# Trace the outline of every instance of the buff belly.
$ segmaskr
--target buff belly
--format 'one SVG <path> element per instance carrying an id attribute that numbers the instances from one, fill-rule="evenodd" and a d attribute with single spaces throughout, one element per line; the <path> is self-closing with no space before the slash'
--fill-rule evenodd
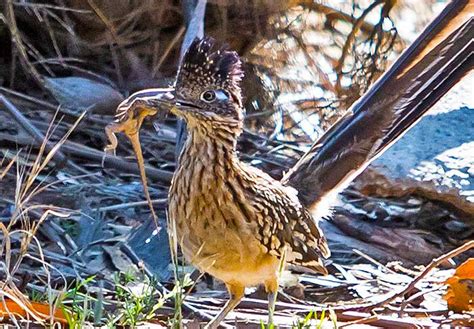
<path id="1" fill-rule="evenodd" d="M 261 284 L 275 276 L 279 265 L 279 260 L 275 257 L 267 253 L 264 247 L 254 238 L 250 236 L 246 237 L 240 237 L 244 241 L 236 240 L 238 237 L 228 235 L 223 238 L 222 233 L 216 230 L 193 227 L 182 223 L 181 228 L 177 230 L 179 240 L 182 251 L 186 259 L 202 271 L 210 274 L 218 279 L 227 283 L 234 282 L 240 283 L 244 286 L 255 286 Z"/>
<path id="2" fill-rule="evenodd" d="M 255 238 L 256 223 L 243 221 L 241 217 L 235 216 L 235 212 L 226 210 L 225 205 L 218 209 L 213 207 L 214 203 L 207 199 L 206 213 L 200 212 L 199 217 L 191 215 L 199 211 L 195 208 L 189 207 L 187 212 L 185 207 L 172 206 L 178 204 L 171 201 L 169 210 L 170 218 L 176 225 L 176 231 L 178 240 L 186 260 L 202 271 L 208 273 L 226 283 L 238 283 L 244 286 L 255 286 L 263 283 L 267 280 L 274 278 L 279 265 L 279 259 L 269 254 L 265 247 Z M 187 200 L 188 205 L 199 204 L 196 200 L 200 198 L 196 197 Z"/>

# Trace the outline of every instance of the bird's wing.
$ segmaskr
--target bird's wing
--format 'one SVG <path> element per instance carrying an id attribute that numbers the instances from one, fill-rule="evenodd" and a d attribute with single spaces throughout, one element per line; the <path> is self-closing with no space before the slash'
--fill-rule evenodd
<path id="1" fill-rule="evenodd" d="M 269 253 L 280 258 L 285 252 L 285 258 L 287 262 L 305 267 L 319 273 L 328 274 L 321 258 L 328 258 L 330 253 L 326 240 L 318 225 L 318 221 L 313 218 L 306 208 L 302 205 L 297 196 L 298 192 L 294 189 L 283 185 L 258 169 L 241 162 L 243 170 L 239 171 L 246 176 L 247 185 L 246 192 L 253 194 L 246 199 L 251 202 L 254 210 L 252 215 L 258 222 L 259 231 L 256 235 L 262 244 L 267 248 Z"/>
<path id="2" fill-rule="evenodd" d="M 473 51 L 474 19 L 472 15 L 474 3 L 468 0 L 456 0 L 451 2 L 392 66 L 348 112 L 317 141 L 311 148 L 283 178 L 281 183 L 294 187 L 299 193 L 300 200 L 306 207 L 317 210 L 329 196 L 336 194 L 366 168 L 368 164 L 382 153 L 420 119 L 423 114 L 466 74 L 473 69 Z"/>

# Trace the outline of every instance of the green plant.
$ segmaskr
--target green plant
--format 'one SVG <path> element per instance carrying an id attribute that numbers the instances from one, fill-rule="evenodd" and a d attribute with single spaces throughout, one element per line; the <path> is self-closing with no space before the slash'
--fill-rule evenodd
<path id="1" fill-rule="evenodd" d="M 78 236 L 79 232 L 79 224 L 75 221 L 66 219 L 61 221 L 60 220 L 59 224 L 66 232 L 68 234 L 72 237 L 74 237 Z"/>
<path id="2" fill-rule="evenodd" d="M 46 292 L 42 292 L 35 290 L 31 290 L 29 293 L 29 299 L 33 302 L 47 302 L 48 300 L 48 295 Z"/>
<path id="3" fill-rule="evenodd" d="M 323 309 L 318 317 L 318 312 L 313 310 L 308 313 L 303 319 L 298 320 L 298 322 L 293 325 L 293 328 L 298 329 L 309 329 L 313 328 L 320 329 L 324 328 L 324 325 L 327 319 L 326 316 L 326 309 Z M 333 324 L 333 328 L 338 329 L 337 322 L 337 317 L 335 311 L 329 308 L 329 318 Z M 317 321 L 317 325 L 311 320 Z"/>
<path id="4" fill-rule="evenodd" d="M 176 292 L 176 288 L 171 291 L 163 293 L 157 281 L 146 276 L 138 278 L 136 274 L 132 272 L 125 273 L 121 272 L 114 275 L 115 289 L 115 295 L 118 303 L 118 315 L 107 324 L 111 326 L 117 323 L 134 327 L 141 322 L 151 320 L 155 315 L 156 311 L 162 307 L 168 299 L 173 297 Z"/>
<path id="5" fill-rule="evenodd" d="M 174 282 L 175 284 L 173 290 L 168 293 L 170 297 L 174 298 L 174 316 L 170 325 L 174 328 L 180 328 L 182 325 L 182 306 L 184 302 L 185 297 L 184 292 L 186 288 L 192 286 L 193 282 L 191 279 L 189 274 L 185 274 L 177 278 Z"/>
<path id="6" fill-rule="evenodd" d="M 171 256 L 174 272 L 174 281 L 175 285 L 173 289 L 170 293 L 174 299 L 174 317 L 170 320 L 169 326 L 173 328 L 182 328 L 182 306 L 184 302 L 185 297 L 184 292 L 184 288 L 191 286 L 193 283 L 189 275 L 180 273 L 180 268 L 178 258 L 178 249 L 177 236 L 175 222 L 171 221 L 167 217 L 168 225 L 168 233 Z"/>
<path id="7" fill-rule="evenodd" d="M 69 328 L 76 329 L 83 328 L 86 320 L 93 317 L 93 310 L 90 306 L 90 302 L 95 299 L 88 294 L 81 292 L 82 288 L 91 281 L 94 280 L 95 276 L 90 277 L 80 281 L 76 281 L 73 287 L 69 289 L 58 298 L 57 302 L 65 317 Z"/>

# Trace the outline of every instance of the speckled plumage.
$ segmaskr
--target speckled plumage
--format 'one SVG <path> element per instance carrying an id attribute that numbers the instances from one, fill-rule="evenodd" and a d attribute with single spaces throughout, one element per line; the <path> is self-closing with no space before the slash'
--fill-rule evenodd
<path id="1" fill-rule="evenodd" d="M 299 201 L 295 189 L 283 185 L 260 170 L 240 161 L 237 156 L 236 141 L 242 130 L 243 113 L 239 83 L 242 76 L 239 58 L 235 52 L 215 48 L 211 38 L 193 42 L 184 58 L 176 81 L 177 107 L 171 111 L 187 121 L 188 137 L 182 151 L 169 193 L 169 217 L 176 225 L 178 239 L 185 257 L 198 268 L 225 282 L 232 296 L 226 310 L 213 322 L 214 326 L 236 305 L 242 296 L 244 287 L 264 284 L 268 292 L 273 293 L 278 289 L 276 275 L 283 249 L 288 262 L 308 267 L 320 273 L 327 273 L 320 259 L 330 254 L 325 240 L 315 221 Z M 229 97 L 209 102 L 204 101 L 203 94 L 210 90 Z"/>

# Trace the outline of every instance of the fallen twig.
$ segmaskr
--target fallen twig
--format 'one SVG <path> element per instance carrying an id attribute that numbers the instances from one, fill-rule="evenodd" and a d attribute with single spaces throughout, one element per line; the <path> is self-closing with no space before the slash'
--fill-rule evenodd
<path id="1" fill-rule="evenodd" d="M 40 145 L 45 141 L 45 136 L 34 126 L 31 123 L 9 100 L 6 96 L 0 95 L 0 102 L 4 105 L 7 110 L 20 125 L 32 136 L 34 141 Z M 66 164 L 67 160 L 66 156 L 59 150 L 53 155 L 56 163 L 59 167 L 63 167 Z M 46 149 L 48 153 L 54 146 L 50 141 L 46 141 Z"/>
<path id="2" fill-rule="evenodd" d="M 470 249 L 474 248 L 474 241 L 469 241 L 457 248 L 432 260 L 430 264 L 401 291 L 379 302 L 370 305 L 364 306 L 349 307 L 350 310 L 359 311 L 365 311 L 372 310 L 376 308 L 382 307 L 398 298 L 403 297 L 414 288 L 415 288 L 416 284 L 420 281 L 433 269 L 449 259 L 454 257 Z"/>
<path id="3" fill-rule="evenodd" d="M 101 212 L 116 210 L 127 208 L 136 207 L 141 206 L 148 205 L 148 201 L 139 201 L 135 202 L 130 202 L 114 205 L 98 208 L 98 211 Z M 157 199 L 151 200 L 151 203 L 157 205 L 165 205 L 167 202 L 167 198 L 159 198 L 161 199 Z"/>
<path id="4" fill-rule="evenodd" d="M 45 90 L 44 83 L 43 79 L 33 64 L 29 61 L 28 57 L 28 53 L 26 48 L 21 37 L 16 21 L 15 16 L 12 0 L 6 0 L 5 5 L 6 17 L 0 14 L 0 20 L 4 19 L 10 31 L 12 39 L 20 56 L 20 61 L 23 66 L 26 73 L 30 73 L 35 81 L 42 90 Z"/>
<path id="5" fill-rule="evenodd" d="M 101 151 L 73 142 L 67 141 L 61 148 L 64 153 L 91 160 L 100 164 L 104 158 L 105 153 Z M 136 174 L 140 174 L 139 169 L 135 163 L 132 163 L 115 156 L 107 155 L 104 162 L 105 167 L 113 168 L 121 171 Z M 173 173 L 172 172 L 146 166 L 145 167 L 147 177 L 160 181 L 165 184 L 170 184 Z"/>
<path id="6" fill-rule="evenodd" d="M 56 146 L 48 140 L 50 136 L 46 136 L 33 125 L 9 100 L 9 99 L 2 95 L 0 95 L 0 101 L 6 108 L 17 122 L 24 128 L 33 139 L 37 146 L 41 148 L 41 147 L 44 142 L 45 150 L 48 152 L 52 151 Z M 54 162 L 55 160 L 57 168 L 63 168 L 67 164 L 80 172 L 90 176 L 94 179 L 99 180 L 84 169 L 68 159 L 60 149 L 59 149 L 54 152 L 53 157 Z M 80 119 L 85 116 L 81 115 Z M 55 117 L 54 115 L 53 121 Z"/>

